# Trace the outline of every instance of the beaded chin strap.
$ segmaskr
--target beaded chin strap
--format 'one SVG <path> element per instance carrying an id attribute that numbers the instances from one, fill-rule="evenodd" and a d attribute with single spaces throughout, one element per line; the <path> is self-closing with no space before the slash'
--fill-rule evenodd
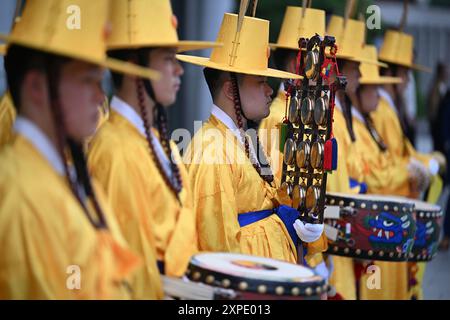
<path id="1" fill-rule="evenodd" d="M 236 117 L 238 124 L 239 130 L 245 146 L 245 151 L 246 155 L 252 164 L 254 168 L 258 173 L 262 179 L 270 184 L 274 181 L 274 177 L 268 161 L 262 146 L 260 142 L 258 134 L 256 132 L 256 146 L 257 154 L 255 159 L 250 151 L 250 143 L 247 135 L 245 134 L 242 119 L 244 116 L 248 123 L 255 123 L 246 117 L 242 107 L 237 77 L 236 73 L 230 73 L 231 81 L 233 87 L 234 99 L 234 105 Z M 262 166 L 259 160 L 258 156 L 261 157 L 264 163 L 267 164 L 265 170 L 269 170 L 269 174 L 262 174 Z"/>
<path id="2" fill-rule="evenodd" d="M 142 118 L 144 125 L 146 137 L 150 151 L 151 156 L 157 167 L 160 174 L 172 192 L 177 198 L 180 201 L 179 195 L 183 187 L 180 170 L 178 166 L 174 161 L 168 132 L 167 117 L 165 110 L 162 104 L 158 102 L 151 83 L 150 80 L 137 78 L 136 82 L 138 99 Z M 155 102 L 154 111 L 154 122 L 158 131 L 163 149 L 165 154 L 169 160 L 172 175 L 164 170 L 162 159 L 159 158 L 156 153 L 151 132 L 151 127 L 144 101 L 144 91 Z M 148 67 L 148 50 L 141 50 L 139 53 L 139 61 L 141 66 Z"/>

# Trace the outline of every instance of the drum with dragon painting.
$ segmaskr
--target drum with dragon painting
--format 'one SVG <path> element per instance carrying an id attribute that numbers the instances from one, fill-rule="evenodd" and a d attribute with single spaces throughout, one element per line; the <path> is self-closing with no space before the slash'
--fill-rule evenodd
<path id="1" fill-rule="evenodd" d="M 339 193 L 327 193 L 325 216 L 325 231 L 329 241 L 328 253 L 336 255 L 360 259 L 390 261 L 407 261 L 412 251 L 416 229 L 414 214 L 414 203 L 405 198 L 376 195 L 351 195 Z"/>
<path id="2" fill-rule="evenodd" d="M 414 201 L 415 205 L 416 221 L 417 228 L 413 247 L 408 260 L 416 262 L 423 261 L 430 261 L 436 255 L 439 242 L 440 231 L 442 226 L 443 214 L 441 207 L 420 201 Z"/>

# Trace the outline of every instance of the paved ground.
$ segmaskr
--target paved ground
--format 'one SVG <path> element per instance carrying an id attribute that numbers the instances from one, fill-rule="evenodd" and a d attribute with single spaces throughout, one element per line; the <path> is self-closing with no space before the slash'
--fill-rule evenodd
<path id="1" fill-rule="evenodd" d="M 450 300 L 450 251 L 443 253 L 439 253 L 435 259 L 427 264 L 424 280 L 424 299 L 443 299 Z"/>
<path id="2" fill-rule="evenodd" d="M 446 252 L 440 252 L 435 259 L 428 263 L 425 271 L 424 282 L 423 291 L 424 289 L 424 299 L 443 299 L 450 300 L 450 250 Z M 446 197 L 450 195 L 450 190 L 448 189 L 444 191 L 444 192 L 438 204 L 445 208 L 445 201 Z"/>

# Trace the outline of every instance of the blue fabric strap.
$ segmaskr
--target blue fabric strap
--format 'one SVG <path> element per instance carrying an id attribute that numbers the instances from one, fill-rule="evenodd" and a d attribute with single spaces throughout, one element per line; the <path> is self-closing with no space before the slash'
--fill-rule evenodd
<path id="1" fill-rule="evenodd" d="M 278 216 L 284 224 L 295 246 L 297 246 L 299 242 L 298 236 L 293 226 L 295 221 L 299 218 L 299 212 L 295 209 L 288 206 L 282 205 L 282 206 L 275 208 L 271 210 L 266 210 L 251 212 L 244 213 L 238 215 L 238 220 L 241 227 L 260 221 L 272 215 L 273 214 L 277 214 Z"/>
<path id="2" fill-rule="evenodd" d="M 361 182 L 361 183 L 354 179 L 350 178 L 349 177 L 349 182 L 350 188 L 354 188 L 359 187 L 359 194 L 363 194 L 367 193 L 367 184 L 363 182 Z"/>

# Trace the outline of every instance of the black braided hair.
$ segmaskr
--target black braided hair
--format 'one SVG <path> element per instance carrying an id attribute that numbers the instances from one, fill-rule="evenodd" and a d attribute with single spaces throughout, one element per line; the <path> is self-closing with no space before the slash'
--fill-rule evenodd
<path id="1" fill-rule="evenodd" d="M 167 185 L 176 197 L 178 198 L 182 188 L 180 171 L 178 167 L 172 160 L 172 153 L 166 149 L 170 148 L 170 143 L 167 137 L 167 131 L 163 131 L 162 128 L 158 128 L 159 134 L 160 134 L 161 144 L 163 147 L 164 151 L 170 160 L 171 166 L 172 171 L 174 175 L 173 179 L 170 178 L 163 168 L 161 161 L 157 156 L 151 133 L 151 126 L 149 122 L 147 110 L 145 106 L 144 93 L 145 92 L 144 88 L 143 79 L 137 79 L 136 81 L 138 98 L 139 102 L 141 116 L 143 121 L 145 130 L 146 138 L 149 148 L 151 156 L 157 167 L 157 168 Z M 160 121 L 162 119 L 155 119 L 156 121 Z M 174 165 L 176 169 L 174 171 Z M 164 143 L 164 139 L 166 142 Z"/>
<path id="2" fill-rule="evenodd" d="M 74 141 L 68 137 L 64 124 L 64 117 L 59 94 L 59 81 L 62 62 L 67 60 L 59 60 L 50 55 L 47 58 L 47 71 L 49 91 L 50 102 L 54 125 L 55 125 L 57 140 L 57 149 L 63 161 L 65 174 L 72 192 L 78 201 L 91 224 L 97 229 L 107 229 L 107 223 L 92 186 L 91 180 L 88 171 L 82 144 Z M 79 186 L 82 187 L 87 197 L 91 199 L 97 217 L 96 221 L 90 214 L 86 204 L 79 190 Z M 70 155 L 74 164 L 76 176 L 71 176 L 68 164 L 70 160 L 67 158 L 66 147 L 69 146 Z"/>
<path id="3" fill-rule="evenodd" d="M 247 136 L 243 132 L 244 128 L 242 118 L 245 117 L 248 123 L 252 124 L 253 122 L 246 117 L 243 111 L 241 101 L 238 83 L 237 76 L 235 73 L 230 73 L 231 81 L 233 89 L 234 99 L 234 105 L 235 113 L 238 124 L 239 129 L 244 138 L 245 152 L 251 163 L 262 179 L 270 184 L 274 181 L 274 177 L 271 170 L 262 146 L 260 142 L 258 134 L 256 133 L 256 140 L 257 159 L 252 159 L 250 155 L 250 147 L 249 142 Z M 262 167 L 258 156 L 261 156 L 266 167 L 270 170 L 270 173 L 266 175 L 262 174 Z"/>
<path id="4" fill-rule="evenodd" d="M 353 126 L 352 115 L 352 104 L 350 99 L 346 93 L 344 92 L 339 93 L 338 91 L 338 94 L 344 99 L 338 99 L 341 101 L 342 111 L 345 119 L 347 130 L 351 139 L 352 143 L 356 141 L 356 139 Z"/>

